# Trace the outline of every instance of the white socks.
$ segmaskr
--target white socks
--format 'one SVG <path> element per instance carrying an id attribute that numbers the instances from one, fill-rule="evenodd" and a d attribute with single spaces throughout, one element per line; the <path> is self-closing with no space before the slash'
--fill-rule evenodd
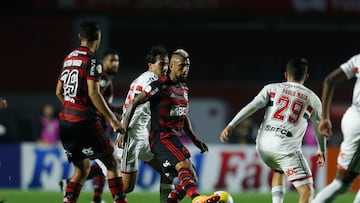
<path id="1" fill-rule="evenodd" d="M 273 186 L 271 191 L 272 197 L 272 203 L 283 203 L 285 192 L 285 188 L 282 186 L 275 186 L 274 188 Z"/>
<path id="2" fill-rule="evenodd" d="M 355 199 L 354 199 L 353 203 L 360 203 L 360 190 L 359 190 L 356 195 Z"/>
<path id="3" fill-rule="evenodd" d="M 340 180 L 336 179 L 334 179 L 331 183 L 324 188 L 316 195 L 314 201 L 313 199 L 312 203 L 324 203 L 331 202 L 339 195 L 344 193 L 349 189 L 350 185 L 344 185 Z"/>

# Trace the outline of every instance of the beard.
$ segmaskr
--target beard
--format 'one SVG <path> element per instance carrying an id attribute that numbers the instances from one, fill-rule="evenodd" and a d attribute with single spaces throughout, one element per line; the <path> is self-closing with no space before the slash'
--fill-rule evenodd
<path id="1" fill-rule="evenodd" d="M 187 82 L 187 76 L 183 76 L 179 77 L 178 81 L 183 82 Z"/>

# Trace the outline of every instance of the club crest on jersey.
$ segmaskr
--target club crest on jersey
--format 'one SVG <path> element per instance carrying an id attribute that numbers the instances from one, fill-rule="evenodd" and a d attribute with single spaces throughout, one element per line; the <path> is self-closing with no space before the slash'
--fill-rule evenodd
<path id="1" fill-rule="evenodd" d="M 105 80 L 101 80 L 100 83 L 100 87 L 102 87 L 102 88 L 106 86 L 107 81 Z"/>

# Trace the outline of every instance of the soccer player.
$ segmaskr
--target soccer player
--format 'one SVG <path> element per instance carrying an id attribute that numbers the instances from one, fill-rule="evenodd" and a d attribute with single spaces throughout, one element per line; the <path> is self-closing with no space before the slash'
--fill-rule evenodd
<path id="1" fill-rule="evenodd" d="M 284 185 L 284 173 L 300 194 L 299 203 L 307 203 L 311 201 L 313 196 L 313 181 L 312 174 L 301 150 L 301 144 L 309 119 L 316 128 L 319 124 L 321 111 L 321 101 L 315 93 L 303 85 L 308 76 L 307 72 L 308 66 L 307 60 L 303 58 L 293 58 L 286 64 L 286 70 L 284 74 L 286 82 L 267 84 L 250 103 L 243 107 L 223 130 L 220 135 L 220 140 L 223 142 L 227 140 L 232 131 L 238 124 L 261 108 L 265 108 L 265 114 L 264 119 L 258 131 L 256 142 L 256 150 L 261 158 L 274 172 L 272 179 L 272 203 L 283 203 L 285 190 Z M 325 137 L 317 133 L 318 147 L 319 147 L 317 165 L 323 166 L 325 159 L 324 155 L 326 146 Z"/>
<path id="2" fill-rule="evenodd" d="M 123 148 L 118 150 L 118 156 L 121 157 L 121 170 L 126 193 L 134 190 L 137 176 L 138 164 L 139 159 L 149 165 L 161 174 L 160 193 L 160 202 L 162 203 L 166 202 L 168 194 L 172 191 L 172 181 L 167 178 L 163 173 L 161 169 L 160 164 L 154 157 L 153 153 L 150 151 L 149 140 L 149 132 L 148 128 L 150 121 L 150 103 L 146 101 L 146 103 L 139 105 L 136 109 L 129 125 L 128 131 L 126 135 L 126 140 L 124 140 L 125 145 L 122 145 Z M 147 71 L 144 72 L 131 82 L 123 107 L 123 112 L 125 112 L 131 100 L 141 93 L 143 89 L 151 83 L 167 73 L 169 64 L 168 51 L 162 46 L 153 46 L 150 50 L 146 57 Z"/>
<path id="3" fill-rule="evenodd" d="M 190 62 L 189 55 L 184 49 L 178 49 L 172 55 L 170 61 L 170 72 L 165 76 L 152 82 L 141 91 L 134 99 L 130 100 L 123 119 L 123 126 L 127 131 L 131 130 L 129 124 L 134 114 L 136 107 L 141 104 L 150 101 L 151 119 L 151 126 L 149 139 L 151 151 L 154 153 L 155 157 L 160 163 L 163 171 L 169 179 L 177 178 L 178 183 L 168 197 L 167 203 L 179 202 L 186 194 L 191 198 L 193 203 L 217 203 L 220 197 L 216 194 L 208 196 L 200 195 L 196 187 L 197 179 L 194 168 L 190 160 L 190 154 L 188 149 L 181 142 L 180 137 L 185 134 L 190 137 L 196 146 L 203 152 L 208 151 L 207 145 L 200 141 L 192 130 L 188 116 L 188 89 L 186 81 L 189 72 Z M 121 145 L 122 141 L 118 138 L 117 142 Z"/>
<path id="4" fill-rule="evenodd" d="M 112 106 L 114 94 L 113 77 L 118 72 L 119 66 L 119 54 L 114 50 L 108 50 L 103 54 L 102 63 L 102 69 L 100 77 L 100 91 L 110 109 L 114 110 L 113 106 Z M 92 203 L 105 203 L 101 198 L 103 191 L 105 183 L 105 177 L 104 172 L 106 172 L 106 167 L 97 159 L 91 166 L 91 168 L 87 180 L 93 179 L 94 188 L 93 199 Z M 101 119 L 103 127 L 108 130 L 111 139 L 113 139 L 111 135 L 113 134 L 113 130 L 106 120 L 104 116 L 100 113 L 99 115 Z M 68 180 L 64 179 L 59 182 L 60 188 L 65 195 L 65 190 Z"/>
<path id="5" fill-rule="evenodd" d="M 360 146 L 360 81 L 359 79 L 360 55 L 355 55 L 346 62 L 342 64 L 336 69 L 329 74 L 328 74 L 323 83 L 322 98 L 322 111 L 321 120 L 318 128 L 321 133 L 327 136 L 332 136 L 332 126 L 330 118 L 330 108 L 334 90 L 336 85 L 337 84 L 356 77 L 356 81 L 353 92 L 352 104 L 346 111 L 341 120 L 341 128 L 343 135 L 343 140 L 340 147 L 340 151 L 337 158 L 337 173 L 334 180 L 317 194 L 313 202 L 316 203 L 332 202 L 337 196 L 346 192 L 350 187 L 360 171 L 359 153 L 358 150 Z M 358 192 L 353 203 L 360 203 L 360 191 Z"/>
<path id="6" fill-rule="evenodd" d="M 80 46 L 72 51 L 69 55 L 65 57 L 56 88 L 56 95 L 62 103 L 62 107 L 59 114 L 60 122 L 60 138 L 69 162 L 73 163 L 75 170 L 67 185 L 63 203 L 76 203 L 84 183 L 89 175 L 91 160 L 96 159 L 100 159 L 107 169 L 107 175 L 109 188 L 115 203 L 125 203 L 126 199 L 122 180 L 118 171 L 118 165 L 114 153 L 113 143 L 107 134 L 108 132 L 101 123 L 99 112 L 103 115 L 110 124 L 114 131 L 122 129 L 121 123 L 110 109 L 100 92 L 99 82 L 100 78 L 101 68 L 93 54 L 99 47 L 101 40 L 101 30 L 98 23 L 90 21 L 81 22 L 79 36 L 80 42 Z"/>

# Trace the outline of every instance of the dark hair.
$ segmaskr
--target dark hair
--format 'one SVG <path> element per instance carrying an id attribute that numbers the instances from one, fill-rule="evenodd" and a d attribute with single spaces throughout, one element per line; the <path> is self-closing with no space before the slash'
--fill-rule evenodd
<path id="1" fill-rule="evenodd" d="M 168 53 L 166 49 L 161 45 L 155 45 L 157 46 L 153 46 L 150 50 L 146 57 L 146 64 L 150 63 L 154 64 L 156 62 L 157 58 L 156 58 L 157 56 L 164 57 L 168 57 Z"/>
<path id="2" fill-rule="evenodd" d="M 104 58 L 109 55 L 119 55 L 119 53 L 114 49 L 109 49 L 105 51 L 103 55 L 103 59 Z"/>
<path id="3" fill-rule="evenodd" d="M 99 37 L 99 35 L 98 34 L 101 29 L 100 30 L 100 26 L 97 22 L 89 21 L 85 21 L 80 24 L 80 31 L 79 33 L 81 38 L 86 38 L 88 42 L 89 41 L 94 41 L 98 39 Z"/>
<path id="4" fill-rule="evenodd" d="M 294 57 L 296 58 L 292 58 L 287 64 L 286 67 L 286 71 L 290 74 L 293 79 L 299 81 L 303 80 L 306 74 L 307 74 L 308 66 L 308 61 L 304 58 L 298 57 Z"/>

